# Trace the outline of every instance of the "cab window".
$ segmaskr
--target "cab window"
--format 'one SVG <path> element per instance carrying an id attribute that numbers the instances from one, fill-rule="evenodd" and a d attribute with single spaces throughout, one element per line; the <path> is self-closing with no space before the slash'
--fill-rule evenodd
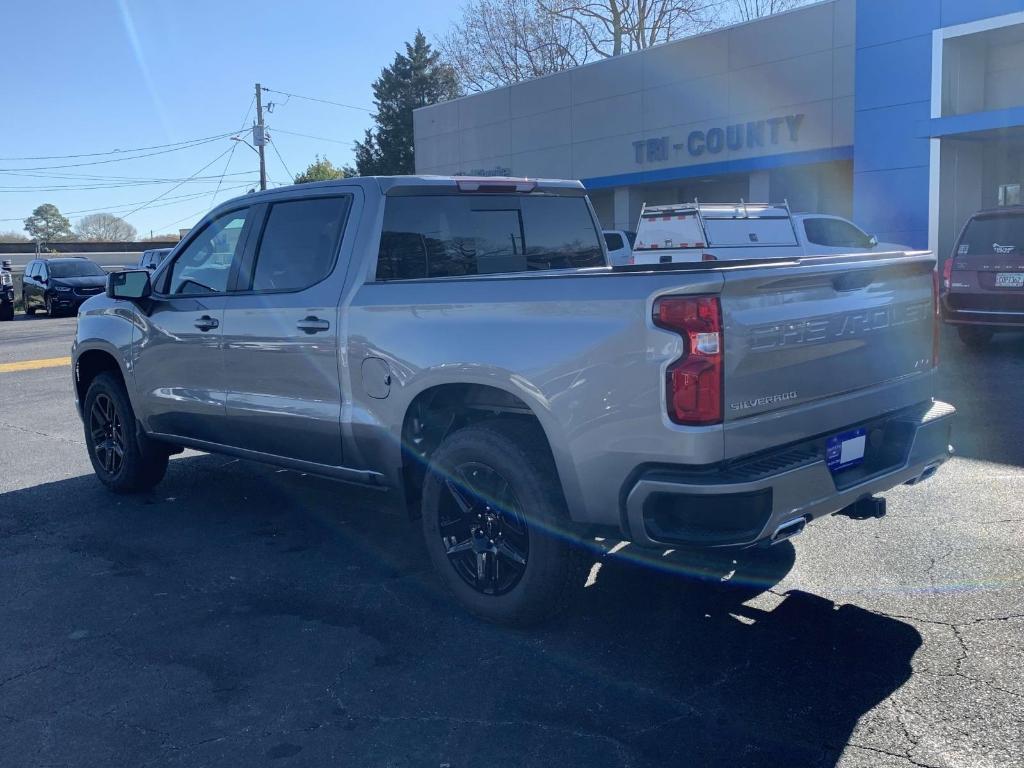
<path id="1" fill-rule="evenodd" d="M 604 237 L 608 251 L 616 251 L 624 248 L 623 238 L 620 234 L 613 232 L 605 232 Z"/>
<path id="2" fill-rule="evenodd" d="M 805 218 L 804 225 L 807 240 L 811 243 L 828 247 L 872 248 L 871 238 L 854 225 L 841 219 L 827 218 Z"/>
<path id="3" fill-rule="evenodd" d="M 325 279 L 333 270 L 349 203 L 349 197 L 326 197 L 273 203 L 271 207 L 258 248 L 251 290 L 262 291 L 296 291 L 305 289 Z"/>
<path id="4" fill-rule="evenodd" d="M 196 238 L 191 241 L 175 260 L 171 268 L 165 291 L 171 295 L 192 295 L 226 292 L 230 272 L 240 244 L 248 209 L 227 213 L 207 224 Z"/>

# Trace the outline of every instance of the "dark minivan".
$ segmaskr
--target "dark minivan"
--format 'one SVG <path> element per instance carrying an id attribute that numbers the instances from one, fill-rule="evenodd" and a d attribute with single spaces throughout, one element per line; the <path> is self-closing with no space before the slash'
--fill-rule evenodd
<path id="1" fill-rule="evenodd" d="M 23 279 L 22 298 L 26 314 L 30 315 L 43 308 L 51 317 L 61 313 L 75 313 L 80 305 L 89 298 L 103 292 L 106 284 L 106 273 L 99 265 L 84 257 L 69 257 L 65 258 L 37 259 L 30 261 L 26 267 Z"/>
<path id="2" fill-rule="evenodd" d="M 977 212 L 963 228 L 951 256 L 943 265 L 941 310 L 944 321 L 957 326 L 961 341 L 970 346 L 982 346 L 990 341 L 996 331 L 1024 327 L 1024 205 Z"/>

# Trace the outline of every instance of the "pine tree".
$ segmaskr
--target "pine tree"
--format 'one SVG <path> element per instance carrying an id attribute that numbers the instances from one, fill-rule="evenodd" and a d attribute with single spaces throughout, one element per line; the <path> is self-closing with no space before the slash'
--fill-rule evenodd
<path id="1" fill-rule="evenodd" d="M 355 143 L 356 165 L 360 175 L 389 175 L 415 173 L 413 127 L 413 109 L 455 98 L 459 93 L 454 69 L 440 61 L 440 55 L 433 50 L 423 34 L 418 30 L 412 44 L 406 43 L 406 54 L 396 53 L 393 64 L 383 69 L 379 78 L 373 82 L 374 102 L 377 110 L 374 115 L 375 127 L 367 130 L 363 141 Z"/>
<path id="2" fill-rule="evenodd" d="M 72 234 L 70 221 L 60 213 L 59 209 L 53 204 L 47 203 L 39 206 L 34 209 L 31 216 L 24 220 L 24 229 L 33 240 L 45 242 L 50 241 L 69 240 Z"/>

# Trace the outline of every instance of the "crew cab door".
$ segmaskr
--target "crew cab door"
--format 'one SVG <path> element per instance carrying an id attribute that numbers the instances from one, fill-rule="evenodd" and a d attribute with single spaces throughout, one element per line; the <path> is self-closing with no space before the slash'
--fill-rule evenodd
<path id="1" fill-rule="evenodd" d="M 250 208 L 244 207 L 223 214 L 201 226 L 175 258 L 153 276 L 153 293 L 145 311 L 139 313 L 140 326 L 135 335 L 133 372 L 147 427 L 154 432 L 219 443 L 225 442 L 225 390 L 221 341 L 225 295 L 239 264 L 251 224 Z"/>
<path id="2" fill-rule="evenodd" d="M 260 207 L 260 225 L 239 274 L 237 284 L 225 303 L 223 330 L 227 419 L 229 426 L 229 445 L 262 453 L 331 466 L 342 465 L 341 413 L 343 398 L 339 369 L 339 305 L 348 262 L 348 250 L 345 246 L 346 220 L 357 220 L 355 192 L 340 194 L 335 188 L 328 193 L 293 195 Z"/>

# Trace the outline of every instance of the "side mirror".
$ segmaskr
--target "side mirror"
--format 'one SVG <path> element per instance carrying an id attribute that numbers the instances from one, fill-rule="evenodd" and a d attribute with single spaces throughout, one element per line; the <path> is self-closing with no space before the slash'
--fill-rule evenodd
<path id="1" fill-rule="evenodd" d="M 872 248 L 876 247 L 879 243 L 878 239 L 875 235 L 871 235 L 869 238 L 869 244 Z"/>
<path id="2" fill-rule="evenodd" d="M 106 295 L 110 298 L 116 299 L 137 300 L 149 297 L 152 291 L 149 272 L 145 270 L 127 270 L 119 272 L 110 273 L 107 278 Z"/>
<path id="3" fill-rule="evenodd" d="M 48 278 L 41 276 L 37 278 L 41 284 L 45 284 L 48 282 Z"/>

